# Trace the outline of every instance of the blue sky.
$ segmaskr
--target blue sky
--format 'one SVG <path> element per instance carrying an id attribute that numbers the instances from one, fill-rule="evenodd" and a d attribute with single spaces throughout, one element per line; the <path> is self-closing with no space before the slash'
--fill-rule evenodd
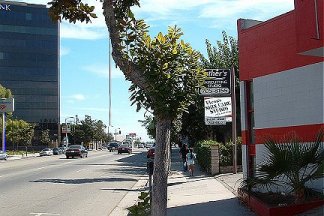
<path id="1" fill-rule="evenodd" d="M 109 117 L 108 104 L 108 33 L 102 13 L 102 2 L 93 0 L 86 0 L 90 4 L 95 5 L 98 18 L 90 24 L 77 23 L 73 25 L 66 22 L 61 23 L 61 100 L 61 122 L 64 122 L 65 118 L 77 115 L 82 120 L 85 115 L 90 115 L 93 119 L 102 120 L 107 126 Z M 214 46 L 217 41 L 222 39 L 222 31 L 226 31 L 228 35 L 237 38 L 236 23 L 239 18 L 253 19 L 263 21 L 287 12 L 294 8 L 294 0 L 140 0 L 141 7 L 134 9 L 136 17 L 143 19 L 150 25 L 150 33 L 153 37 L 159 32 L 165 33 L 168 26 L 176 25 L 182 29 L 184 33 L 183 39 L 191 44 L 193 48 L 205 54 L 205 39 L 210 40 Z M 144 120 L 144 111 L 136 112 L 136 108 L 130 105 L 128 88 L 130 84 L 124 77 L 121 71 L 115 68 L 115 65 L 112 61 L 112 114 L 110 131 L 120 128 L 123 134 L 135 133 L 145 141 L 149 140 L 145 129 L 137 120 Z M 46 4 L 49 0 L 23 0 L 28 3 Z"/>

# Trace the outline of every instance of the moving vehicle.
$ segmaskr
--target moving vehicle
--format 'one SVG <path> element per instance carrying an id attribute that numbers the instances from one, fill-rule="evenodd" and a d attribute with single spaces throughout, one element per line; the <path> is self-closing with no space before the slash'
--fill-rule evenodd
<path id="1" fill-rule="evenodd" d="M 74 158 L 75 157 L 79 157 L 81 158 L 86 157 L 88 156 L 88 152 L 84 146 L 80 145 L 70 145 L 66 151 L 65 154 L 67 159 L 71 158 L 70 157 Z"/>
<path id="2" fill-rule="evenodd" d="M 53 150 L 50 148 L 45 148 L 38 154 L 41 156 L 49 156 L 53 155 Z"/>
<path id="3" fill-rule="evenodd" d="M 107 147 L 110 152 L 117 150 L 119 146 L 119 143 L 115 142 L 110 142 Z"/>
<path id="4" fill-rule="evenodd" d="M 132 148 L 127 145 L 120 145 L 118 148 L 118 154 L 126 153 L 131 154 L 132 152 Z"/>
<path id="5" fill-rule="evenodd" d="M 2 151 L 0 151 L 0 160 L 7 160 L 7 153 Z"/>
<path id="6" fill-rule="evenodd" d="M 154 158 L 155 154 L 155 145 L 154 145 L 148 149 L 147 154 L 147 158 L 155 159 Z"/>

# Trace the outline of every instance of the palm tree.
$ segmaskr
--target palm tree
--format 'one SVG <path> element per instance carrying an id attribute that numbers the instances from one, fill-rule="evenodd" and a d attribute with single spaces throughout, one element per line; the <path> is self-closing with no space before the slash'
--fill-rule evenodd
<path id="1" fill-rule="evenodd" d="M 292 192 L 295 198 L 295 202 L 299 202 L 305 199 L 306 186 L 306 182 L 318 179 L 324 177 L 324 149 L 320 147 L 324 134 L 323 129 L 321 129 L 316 137 L 315 142 L 301 143 L 295 134 L 281 141 L 277 141 L 272 138 L 267 139 L 265 146 L 269 152 L 264 163 L 260 165 L 257 169 L 255 177 L 246 182 L 248 187 L 261 186 L 269 190 L 270 186 L 277 185 L 288 186 L 290 194 Z"/>

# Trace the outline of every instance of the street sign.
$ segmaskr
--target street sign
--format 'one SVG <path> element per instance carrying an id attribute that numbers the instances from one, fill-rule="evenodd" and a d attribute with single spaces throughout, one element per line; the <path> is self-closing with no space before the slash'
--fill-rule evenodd
<path id="1" fill-rule="evenodd" d="M 205 125 L 226 125 L 226 117 L 205 117 Z"/>
<path id="2" fill-rule="evenodd" d="M 70 125 L 62 125 L 62 133 L 71 133 L 71 129 Z"/>
<path id="3" fill-rule="evenodd" d="M 231 116 L 232 114 L 232 110 L 231 97 L 205 97 L 204 100 L 205 113 L 205 117 L 222 117 Z"/>
<path id="4" fill-rule="evenodd" d="M 205 81 L 204 86 L 204 88 L 199 89 L 199 94 L 203 96 L 228 96 L 231 94 L 231 90 L 230 73 L 231 73 L 230 69 L 205 69 L 205 73 L 206 72 L 208 77 Z"/>
<path id="5" fill-rule="evenodd" d="M 0 101 L 0 113 L 4 113 L 13 112 L 14 110 L 14 98 L 1 98 Z"/>

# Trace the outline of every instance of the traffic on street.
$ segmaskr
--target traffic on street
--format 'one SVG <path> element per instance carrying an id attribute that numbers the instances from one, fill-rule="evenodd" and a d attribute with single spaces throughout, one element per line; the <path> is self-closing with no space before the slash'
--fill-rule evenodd
<path id="1" fill-rule="evenodd" d="M 53 155 L 49 157 L 33 157 L 17 160 L 0 160 L 0 206 L 1 216 L 47 215 L 82 216 L 87 216 L 91 215 L 104 216 L 109 215 L 124 196 L 135 184 L 139 178 L 146 176 L 146 150 L 142 149 L 134 149 L 132 154 L 120 154 L 106 150 L 100 151 L 89 151 L 88 157 L 82 158 L 78 157 L 67 159 L 64 154 L 57 155 Z"/>

